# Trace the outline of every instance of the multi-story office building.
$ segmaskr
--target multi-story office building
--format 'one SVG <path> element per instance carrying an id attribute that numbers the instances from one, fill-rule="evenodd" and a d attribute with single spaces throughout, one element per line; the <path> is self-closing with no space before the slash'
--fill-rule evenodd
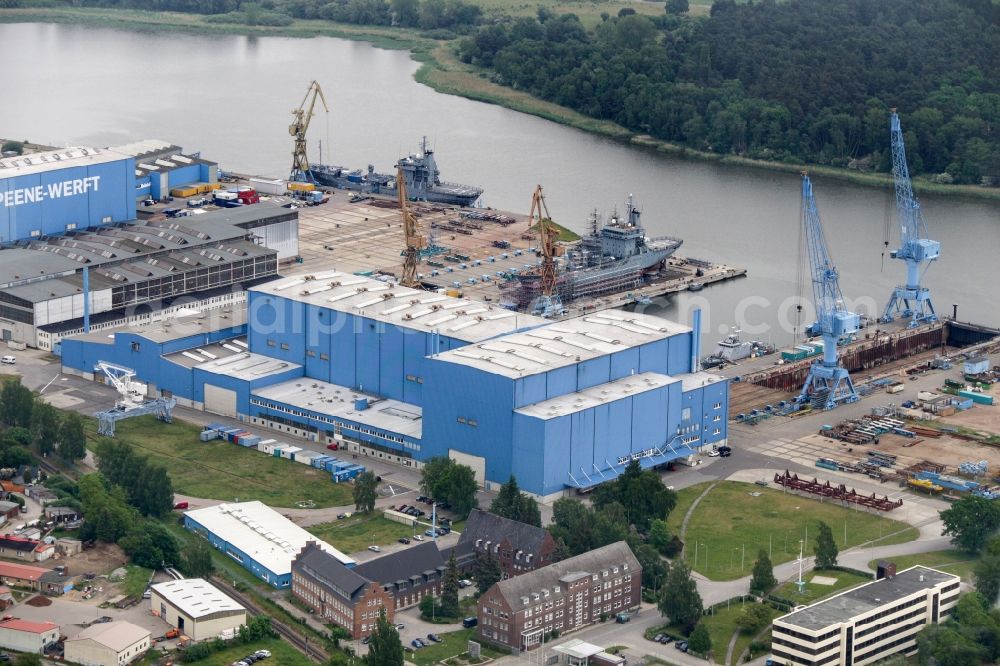
<path id="1" fill-rule="evenodd" d="M 897 574 L 890 573 L 879 580 L 864 584 L 776 619 L 772 626 L 772 654 L 777 663 L 792 666 L 862 666 L 898 653 L 909 655 L 916 653 L 916 635 L 926 625 L 939 622 L 949 615 L 958 599 L 961 580 L 958 576 L 916 565 Z"/>

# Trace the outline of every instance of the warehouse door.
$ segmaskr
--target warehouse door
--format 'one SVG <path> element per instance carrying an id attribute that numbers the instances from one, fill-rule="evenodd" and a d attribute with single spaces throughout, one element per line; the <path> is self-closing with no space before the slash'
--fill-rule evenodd
<path id="1" fill-rule="evenodd" d="M 235 418 L 237 415 L 237 406 L 236 391 L 208 384 L 205 385 L 204 407 L 206 411 L 221 415 Z"/>
<path id="2" fill-rule="evenodd" d="M 470 467 L 474 472 L 476 482 L 481 486 L 485 484 L 485 458 L 472 455 L 452 449 L 449 449 L 449 457 L 457 463 Z"/>

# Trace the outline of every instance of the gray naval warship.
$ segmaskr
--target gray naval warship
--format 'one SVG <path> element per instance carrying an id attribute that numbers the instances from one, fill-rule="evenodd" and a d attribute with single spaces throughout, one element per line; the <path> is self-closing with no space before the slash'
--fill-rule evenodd
<path id="1" fill-rule="evenodd" d="M 665 262 L 682 245 L 683 240 L 669 236 L 648 238 L 640 221 L 641 213 L 629 194 L 624 215 L 613 214 L 603 225 L 596 213 L 591 216 L 591 231 L 577 243 L 567 248 L 557 278 L 557 295 L 564 304 L 579 298 L 640 287 L 647 279 L 658 272 Z M 513 309 L 532 309 L 536 303 L 541 303 L 541 276 L 536 270 L 521 273 L 503 287 L 503 304 Z"/>
<path id="2" fill-rule="evenodd" d="M 403 171 L 408 199 L 463 206 L 472 206 L 483 194 L 483 188 L 441 181 L 433 150 L 427 144 L 427 139 L 423 136 L 419 152 L 398 160 L 395 167 Z M 368 165 L 366 173 L 359 170 L 348 170 L 344 167 L 325 165 L 312 165 L 312 175 L 319 184 L 366 194 L 396 195 L 395 175 L 377 173 L 372 165 Z"/>

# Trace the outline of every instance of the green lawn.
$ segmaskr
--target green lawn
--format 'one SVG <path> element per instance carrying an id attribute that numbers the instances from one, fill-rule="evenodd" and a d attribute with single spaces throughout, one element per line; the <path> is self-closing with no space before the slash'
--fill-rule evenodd
<path id="1" fill-rule="evenodd" d="M 463 629 L 458 631 L 436 634 L 442 639 L 440 643 L 432 643 L 427 647 L 414 650 L 407 644 L 406 660 L 420 666 L 428 666 L 466 652 L 468 651 L 468 640 L 475 640 L 475 629 Z M 500 652 L 481 643 L 481 655 L 485 657 L 496 658 L 504 655 Z"/>
<path id="2" fill-rule="evenodd" d="M 676 491 L 677 499 L 677 503 L 668 518 L 668 525 L 672 534 L 680 536 L 680 529 L 685 515 L 694 501 L 712 482 L 705 482 L 684 488 Z"/>
<path id="3" fill-rule="evenodd" d="M 247 655 L 261 649 L 270 650 L 272 657 L 260 663 L 270 666 L 312 666 L 315 662 L 308 659 L 292 645 L 280 639 L 270 639 L 247 644 L 238 644 L 216 653 L 205 659 L 197 662 L 200 666 L 227 666 Z M 159 663 L 160 654 L 156 649 L 149 652 L 144 660 L 139 663 L 145 666 L 152 666 Z"/>
<path id="4" fill-rule="evenodd" d="M 918 531 L 914 528 L 881 515 L 875 515 L 747 483 L 723 482 L 716 486 L 697 506 L 687 528 L 685 554 L 690 566 L 712 580 L 733 580 L 751 573 L 753 562 L 759 550 L 770 551 L 772 561 L 775 565 L 797 559 L 800 539 L 805 540 L 805 552 L 812 555 L 818 521 L 822 520 L 832 528 L 834 538 L 840 550 L 876 539 L 880 545 L 901 543 L 917 539 Z"/>
<path id="5" fill-rule="evenodd" d="M 328 473 L 289 460 L 270 457 L 254 449 L 248 449 L 220 440 L 203 443 L 198 440 L 199 427 L 175 420 L 172 424 L 163 423 L 150 415 L 118 422 L 117 439 L 129 442 L 140 452 L 166 467 L 176 492 L 197 497 L 231 501 L 259 500 L 274 507 L 294 507 L 299 500 L 311 499 L 319 507 L 347 505 L 353 503 L 350 485 L 333 483 Z M 87 425 L 92 436 L 96 430 L 96 421 L 88 418 Z M 91 438 L 91 448 L 96 440 Z"/>
<path id="6" fill-rule="evenodd" d="M 809 604 L 813 602 L 859 584 L 872 581 L 872 579 L 846 572 L 837 571 L 804 572 L 803 577 L 806 582 L 803 594 L 799 594 L 795 581 L 786 582 L 774 590 L 774 595 L 798 604 Z M 813 577 L 817 575 L 837 579 L 837 583 L 829 586 L 811 583 Z"/>
<path id="7" fill-rule="evenodd" d="M 728 608 L 722 608 L 709 615 L 703 616 L 701 622 L 705 624 L 711 638 L 714 656 L 716 663 L 724 663 L 728 649 L 728 645 L 734 633 L 740 631 L 736 622 L 742 611 L 744 604 L 734 603 Z M 742 651 L 748 647 L 753 638 L 753 634 L 740 632 L 733 653 L 733 659 L 738 658 Z M 768 605 L 764 605 L 769 611 L 771 619 L 783 614 Z"/>
<path id="8" fill-rule="evenodd" d="M 381 546 L 396 542 L 400 537 L 411 537 L 416 532 L 422 534 L 426 527 L 419 525 L 412 528 L 386 519 L 377 511 L 370 515 L 356 514 L 347 519 L 310 526 L 306 528 L 308 531 L 346 553 L 361 551 L 374 544 Z"/>
<path id="9" fill-rule="evenodd" d="M 124 594 L 134 597 L 141 597 L 146 588 L 149 584 L 153 573 L 151 570 L 135 565 L 129 565 L 122 586 Z"/>
<path id="10" fill-rule="evenodd" d="M 539 7 L 544 7 L 558 16 L 567 13 L 576 14 L 585 26 L 594 27 L 601 21 L 601 14 L 606 13 L 611 16 L 617 16 L 620 9 L 627 7 L 634 9 L 638 13 L 657 16 L 664 13 L 664 6 L 662 2 L 645 2 L 614 0 L 471 0 L 471 4 L 479 5 L 487 16 L 505 15 L 512 16 L 536 16 Z"/>
<path id="11" fill-rule="evenodd" d="M 896 557 L 890 559 L 896 563 L 898 572 L 916 565 L 922 565 L 958 575 L 966 582 L 972 582 L 972 572 L 979 558 L 966 552 L 958 550 L 943 550 Z M 872 560 L 869 564 L 870 569 L 875 570 L 878 560 Z"/>

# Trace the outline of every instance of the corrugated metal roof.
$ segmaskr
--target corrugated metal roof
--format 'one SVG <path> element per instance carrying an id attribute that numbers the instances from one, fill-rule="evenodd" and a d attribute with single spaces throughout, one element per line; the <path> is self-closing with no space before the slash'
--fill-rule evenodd
<path id="1" fill-rule="evenodd" d="M 107 149 L 77 146 L 61 149 L 35 153 L 14 157 L 0 158 L 0 178 L 11 178 L 69 168 L 114 162 L 128 159 L 132 156 Z"/>
<path id="2" fill-rule="evenodd" d="M 203 579 L 195 578 L 175 580 L 153 585 L 152 590 L 189 616 L 195 619 L 218 612 L 246 610 L 240 604 Z"/>

